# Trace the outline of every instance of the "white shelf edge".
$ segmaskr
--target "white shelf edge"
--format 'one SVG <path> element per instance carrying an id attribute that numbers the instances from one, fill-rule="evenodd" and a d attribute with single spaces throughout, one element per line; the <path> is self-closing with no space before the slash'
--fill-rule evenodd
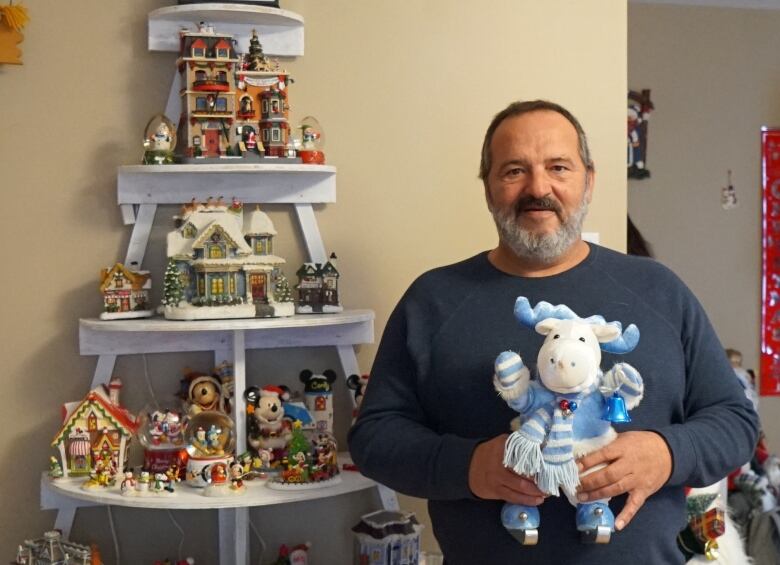
<path id="1" fill-rule="evenodd" d="M 242 332 L 245 341 L 244 349 L 258 349 L 354 345 L 374 342 L 373 326 L 374 314 L 372 310 L 353 310 L 334 314 L 308 315 L 297 315 L 290 318 L 264 318 L 187 321 L 168 320 L 161 318 L 105 321 L 96 319 L 79 319 L 79 342 L 81 355 L 122 355 L 127 354 L 206 351 L 224 350 L 232 347 L 235 332 Z"/>
<path id="2" fill-rule="evenodd" d="M 138 204 L 171 204 L 180 205 L 194 198 L 204 201 L 210 197 L 222 195 L 229 200 L 234 197 L 246 203 L 301 204 L 332 203 L 336 201 L 336 167 L 328 165 L 277 164 L 198 164 L 192 165 L 128 165 L 119 167 L 117 178 L 117 197 L 119 205 Z"/>
<path id="3" fill-rule="evenodd" d="M 333 497 L 363 490 L 378 486 L 374 481 L 365 477 L 358 472 L 342 470 L 339 475 L 341 481 L 331 486 L 301 490 L 279 490 L 268 488 L 263 480 L 246 481 L 247 489 L 243 494 L 210 497 L 203 494 L 203 489 L 197 489 L 181 483 L 176 486 L 176 493 L 168 495 L 123 496 L 117 486 L 86 491 L 80 488 L 86 478 L 50 479 L 45 471 L 41 479 L 41 506 L 43 510 L 58 509 L 63 505 L 58 499 L 77 500 L 80 506 L 106 505 L 155 509 L 216 509 L 267 506 L 300 502 Z M 339 464 L 349 462 L 349 454 L 342 453 L 339 457 Z"/>
<path id="4" fill-rule="evenodd" d="M 234 36 L 238 42 L 238 51 L 247 52 L 249 39 L 253 30 L 258 31 L 265 55 L 298 57 L 304 54 L 304 21 L 302 16 L 294 12 L 272 7 L 217 3 L 167 6 L 148 13 L 148 50 L 153 51 L 179 51 L 178 31 L 183 27 L 195 31 L 199 22 L 204 21 L 213 25 L 218 33 L 228 33 Z"/>
<path id="5" fill-rule="evenodd" d="M 272 173 L 276 172 L 289 173 L 335 174 L 337 170 L 336 166 L 328 165 L 303 164 L 291 163 L 284 164 L 264 163 L 227 163 L 223 164 L 181 164 L 159 165 L 122 165 L 118 167 L 119 174 L 169 174 L 192 173 L 200 174 L 215 173 Z"/>

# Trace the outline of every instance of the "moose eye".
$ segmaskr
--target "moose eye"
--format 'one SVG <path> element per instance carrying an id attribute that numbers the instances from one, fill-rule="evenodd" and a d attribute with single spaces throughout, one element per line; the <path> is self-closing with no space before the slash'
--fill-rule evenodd
<path id="1" fill-rule="evenodd" d="M 580 337 L 579 339 L 581 342 L 585 342 L 586 341 L 584 337 Z"/>
<path id="2" fill-rule="evenodd" d="M 559 334 L 555 334 L 553 337 L 553 339 L 559 339 L 560 335 Z"/>

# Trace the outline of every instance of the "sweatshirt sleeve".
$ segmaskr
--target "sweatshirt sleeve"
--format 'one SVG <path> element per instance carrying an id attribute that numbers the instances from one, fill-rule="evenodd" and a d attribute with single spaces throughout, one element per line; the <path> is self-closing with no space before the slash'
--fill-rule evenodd
<path id="1" fill-rule="evenodd" d="M 703 309 L 689 290 L 684 310 L 681 340 L 686 366 L 686 394 L 684 422 L 667 426 L 656 430 L 666 441 L 672 453 L 673 469 L 668 484 L 675 486 L 685 485 L 695 487 L 702 487 L 716 482 L 752 458 L 759 432 L 759 421 L 751 403 L 747 398 L 726 358 L 723 348 Z"/>
<path id="2" fill-rule="evenodd" d="M 364 475 L 404 494 L 435 500 L 474 498 L 468 486 L 468 473 L 472 452 L 481 440 L 437 433 L 429 426 L 418 392 L 420 373 L 426 370 L 426 352 L 430 345 L 429 334 L 426 340 L 426 320 L 406 294 L 389 319 L 381 341 L 357 419 L 348 436 L 349 446 L 353 460 Z M 414 321 L 410 330 L 410 316 Z"/>

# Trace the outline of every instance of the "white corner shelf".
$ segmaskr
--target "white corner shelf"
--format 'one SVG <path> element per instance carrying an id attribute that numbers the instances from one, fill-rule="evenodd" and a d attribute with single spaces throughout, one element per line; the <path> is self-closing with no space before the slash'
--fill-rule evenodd
<path id="1" fill-rule="evenodd" d="M 116 355 L 148 353 L 208 351 L 231 348 L 235 332 L 243 333 L 244 349 L 263 349 L 288 347 L 349 346 L 374 342 L 373 328 L 374 312 L 370 310 L 348 310 L 340 313 L 326 314 L 296 315 L 286 318 L 262 318 L 180 321 L 157 318 L 122 320 L 79 319 L 80 355 Z"/>
<path id="2" fill-rule="evenodd" d="M 214 26 L 216 32 L 232 34 L 238 42 L 237 51 L 248 52 L 249 42 L 253 30 L 258 32 L 265 55 L 289 57 L 302 56 L 304 52 L 304 18 L 296 13 L 272 7 L 222 3 L 202 3 L 163 7 L 151 12 L 148 17 L 148 50 L 153 51 L 179 51 L 178 31 L 183 28 L 197 30 L 199 22 L 205 22 Z"/>
<path id="3" fill-rule="evenodd" d="M 245 482 L 246 489 L 245 493 L 220 496 L 204 496 L 204 489 L 194 488 L 182 483 L 177 485 L 173 494 L 137 496 L 123 496 L 118 486 L 85 490 L 80 487 L 85 481 L 85 477 L 73 478 L 50 479 L 47 473 L 43 473 L 41 480 L 41 506 L 44 510 L 61 508 L 64 499 L 75 499 L 77 506 L 107 505 L 140 508 L 181 510 L 186 509 L 219 509 L 266 506 L 328 498 L 376 487 L 376 483 L 357 472 L 341 470 L 338 481 L 331 485 L 318 488 L 298 489 L 292 488 L 281 490 L 267 488 L 265 480 L 257 479 Z M 348 454 L 342 452 L 339 456 L 339 465 L 351 462 Z"/>
<path id="4" fill-rule="evenodd" d="M 190 202 L 193 197 L 201 201 L 222 195 L 228 200 L 235 197 L 245 203 L 306 204 L 332 203 L 336 201 L 336 167 L 327 165 L 285 164 L 236 164 L 132 165 L 119 166 L 117 182 L 118 204 L 123 205 L 158 204 L 181 204 Z"/>

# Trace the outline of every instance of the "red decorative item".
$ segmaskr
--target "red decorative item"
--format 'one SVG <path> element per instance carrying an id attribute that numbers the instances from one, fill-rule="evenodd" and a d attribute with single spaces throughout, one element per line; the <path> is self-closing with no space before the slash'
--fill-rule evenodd
<path id="1" fill-rule="evenodd" d="M 773 396 L 780 395 L 780 128 L 763 127 L 762 132 L 762 182 L 763 204 L 762 231 L 762 309 L 761 332 L 760 394 L 764 396 Z"/>
<path id="2" fill-rule="evenodd" d="M 721 536 L 725 533 L 725 518 L 724 511 L 719 508 L 712 508 L 701 515 L 694 517 L 690 520 L 690 526 L 697 538 L 703 543 Z"/>

